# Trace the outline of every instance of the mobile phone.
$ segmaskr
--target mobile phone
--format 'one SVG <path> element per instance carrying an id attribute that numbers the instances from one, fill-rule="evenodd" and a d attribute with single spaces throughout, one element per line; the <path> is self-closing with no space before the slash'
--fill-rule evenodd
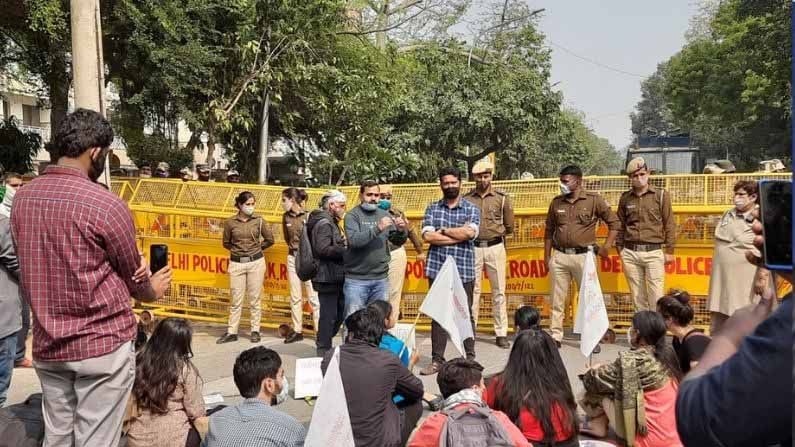
<path id="1" fill-rule="evenodd" d="M 155 273 L 168 265 L 168 246 L 164 244 L 151 244 L 150 247 L 150 269 L 152 273 Z"/>
<path id="2" fill-rule="evenodd" d="M 762 252 L 765 267 L 770 270 L 793 271 L 792 258 L 792 182 L 783 180 L 761 180 L 759 184 L 760 215 L 763 228 L 764 244 Z"/>

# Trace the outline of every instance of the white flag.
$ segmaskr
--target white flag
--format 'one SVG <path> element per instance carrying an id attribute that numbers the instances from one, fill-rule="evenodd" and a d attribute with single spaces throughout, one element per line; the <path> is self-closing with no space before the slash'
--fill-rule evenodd
<path id="1" fill-rule="evenodd" d="M 580 350 L 585 357 L 589 356 L 600 341 L 609 327 L 609 321 L 597 272 L 593 251 L 588 251 L 586 257 L 580 284 L 578 308 L 574 326 L 574 332 L 581 334 Z"/>
<path id="2" fill-rule="evenodd" d="M 448 256 L 434 281 L 419 310 L 433 319 L 447 331 L 453 344 L 462 356 L 466 355 L 463 344 L 464 340 L 474 337 L 473 330 L 470 320 L 470 311 L 467 296 L 454 259 Z"/>
<path id="3" fill-rule="evenodd" d="M 351 447 L 355 446 L 346 400 L 339 367 L 339 347 L 337 347 L 330 361 L 320 389 L 320 393 L 316 402 L 304 446 L 311 447 Z"/>

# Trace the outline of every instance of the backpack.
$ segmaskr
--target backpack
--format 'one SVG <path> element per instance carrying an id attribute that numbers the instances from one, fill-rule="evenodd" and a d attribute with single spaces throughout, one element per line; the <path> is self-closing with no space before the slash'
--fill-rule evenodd
<path id="1" fill-rule="evenodd" d="M 489 447 L 510 446 L 514 445 L 509 435 L 493 414 L 491 409 L 483 406 L 469 406 L 459 410 L 441 411 L 448 417 L 442 429 L 440 437 L 439 447 Z"/>
<path id="2" fill-rule="evenodd" d="M 308 232 L 307 225 L 304 223 L 301 233 L 299 244 L 298 251 L 295 257 L 295 267 L 296 273 L 301 281 L 308 281 L 312 279 L 317 275 L 319 264 L 313 253 L 312 244 Z M 328 219 L 321 219 L 315 223 L 315 227 L 325 221 L 328 222 Z"/>
<path id="3" fill-rule="evenodd" d="M 42 393 L 37 393 L 32 395 L 23 403 L 13 405 L 0 409 L 0 447 L 39 447 L 44 437 L 44 423 L 42 411 Z"/>

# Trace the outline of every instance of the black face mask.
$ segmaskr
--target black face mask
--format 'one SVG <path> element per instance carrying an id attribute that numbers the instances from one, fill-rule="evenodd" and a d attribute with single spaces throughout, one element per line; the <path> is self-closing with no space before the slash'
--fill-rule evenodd
<path id="1" fill-rule="evenodd" d="M 458 197 L 460 192 L 460 188 L 458 187 L 451 187 L 443 189 L 443 192 L 445 199 L 454 199 Z"/>
<path id="2" fill-rule="evenodd" d="M 96 182 L 103 172 L 105 168 L 105 158 L 107 157 L 102 155 L 104 151 L 100 151 L 100 156 L 96 158 L 92 158 L 91 163 L 91 167 L 88 174 L 91 179 Z"/>

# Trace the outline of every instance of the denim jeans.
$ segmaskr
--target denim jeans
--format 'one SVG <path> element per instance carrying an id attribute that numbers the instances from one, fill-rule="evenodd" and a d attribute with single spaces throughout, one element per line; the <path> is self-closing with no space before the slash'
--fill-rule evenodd
<path id="1" fill-rule="evenodd" d="M 26 349 L 26 342 L 30 327 L 31 319 L 31 310 L 28 301 L 22 298 L 22 328 L 17 332 L 16 351 L 15 362 L 20 362 L 25 359 Z"/>
<path id="2" fill-rule="evenodd" d="M 16 354 L 16 345 L 17 337 L 16 332 L 10 335 L 0 339 L 0 407 L 3 407 L 6 400 L 7 391 L 10 385 L 12 375 L 14 367 L 14 363 Z"/>
<path id="3" fill-rule="evenodd" d="M 389 292 L 389 282 L 388 278 L 373 280 L 362 280 L 346 278 L 344 283 L 345 309 L 345 319 L 358 310 L 365 307 L 375 300 L 387 301 Z"/>

